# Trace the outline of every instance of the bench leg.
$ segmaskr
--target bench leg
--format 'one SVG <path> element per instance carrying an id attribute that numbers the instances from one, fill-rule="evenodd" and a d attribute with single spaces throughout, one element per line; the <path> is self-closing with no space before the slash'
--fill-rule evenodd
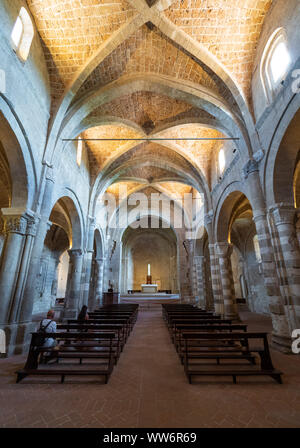
<path id="1" fill-rule="evenodd" d="M 17 373 L 17 378 L 16 383 L 18 383 L 26 377 L 28 375 L 25 373 Z"/>
<path id="2" fill-rule="evenodd" d="M 237 384 L 236 377 L 236 375 L 233 375 L 233 383 L 236 384 Z"/>
<path id="3" fill-rule="evenodd" d="M 192 384 L 192 376 L 190 375 L 188 375 L 188 378 L 189 384 Z"/>
<path id="4" fill-rule="evenodd" d="M 280 374 L 275 374 L 271 375 L 272 378 L 276 380 L 279 384 L 282 384 L 282 379 Z"/>
<path id="5" fill-rule="evenodd" d="M 105 384 L 108 384 L 109 376 L 110 375 L 105 375 Z"/>
<path id="6" fill-rule="evenodd" d="M 65 375 L 62 375 L 61 378 L 61 383 L 63 384 L 65 379 Z"/>

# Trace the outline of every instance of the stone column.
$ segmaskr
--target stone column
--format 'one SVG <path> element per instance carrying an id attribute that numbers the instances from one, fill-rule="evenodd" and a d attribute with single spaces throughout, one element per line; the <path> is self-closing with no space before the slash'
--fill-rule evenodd
<path id="1" fill-rule="evenodd" d="M 88 227 L 87 248 L 85 258 L 85 274 L 83 288 L 83 304 L 88 305 L 90 310 L 93 308 L 93 303 L 89 303 L 89 296 L 90 298 L 89 292 L 91 280 L 92 266 L 92 262 L 94 251 L 94 241 L 95 225 L 96 221 L 94 217 L 89 217 L 88 222 Z"/>
<path id="2" fill-rule="evenodd" d="M 196 280 L 197 294 L 199 297 L 199 305 L 202 309 L 206 309 L 206 284 L 205 280 L 204 263 L 204 256 L 195 256 L 194 259 L 194 263 L 196 271 Z"/>
<path id="3" fill-rule="evenodd" d="M 272 233 L 274 246 L 276 247 L 277 263 L 280 276 L 280 287 L 281 295 L 284 299 L 283 303 L 284 311 L 289 329 L 289 340 L 294 329 L 300 328 L 300 251 L 295 226 L 296 210 L 293 205 L 287 204 L 276 204 L 269 209 L 270 214 L 272 219 L 274 228 Z"/>
<path id="4" fill-rule="evenodd" d="M 273 332 L 272 333 L 272 345 L 276 348 L 282 351 L 290 350 L 290 343 L 288 342 L 289 332 L 287 321 L 284 310 L 283 301 L 280 289 L 280 282 L 275 262 L 274 249 L 271 239 L 267 217 L 264 211 L 254 211 L 254 220 L 258 237 L 262 261 L 262 270 L 264 278 L 264 282 L 269 305 L 270 314 L 272 319 Z"/>
<path id="5" fill-rule="evenodd" d="M 11 208 L 9 209 L 2 209 L 2 213 L 4 217 L 4 231 L 6 234 L 6 238 L 3 250 L 0 271 L 0 325 L 6 334 L 7 350 L 8 355 L 22 352 L 22 340 L 19 348 L 17 348 L 19 337 L 19 333 L 23 333 L 18 324 L 19 318 L 19 312 L 22 294 L 27 273 L 34 235 L 34 217 L 30 212 L 20 213 L 20 209 Z"/>
<path id="6" fill-rule="evenodd" d="M 121 281 L 121 293 L 126 294 L 128 293 L 128 287 L 127 289 L 128 283 L 127 284 L 128 276 L 128 256 L 123 256 L 122 260 L 121 269 L 122 278 Z"/>
<path id="7" fill-rule="evenodd" d="M 30 267 L 30 263 L 32 251 L 36 235 L 37 227 L 39 220 L 35 218 L 35 216 L 31 215 L 27 217 L 26 241 L 24 248 L 22 266 L 21 264 L 18 279 L 15 294 L 15 305 L 12 310 L 10 318 L 10 322 L 17 322 L 20 320 L 20 316 L 23 294 L 27 279 L 28 271 Z M 28 215 L 28 212 L 25 214 Z"/>
<path id="8" fill-rule="evenodd" d="M 188 292 L 187 290 L 188 296 L 184 298 L 186 302 L 195 304 L 196 303 L 195 299 L 195 295 L 193 289 L 193 269 L 194 271 L 193 264 L 194 244 L 194 240 L 190 239 L 188 239 L 183 242 L 186 252 L 188 256 L 188 279 L 187 286 Z"/>
<path id="9" fill-rule="evenodd" d="M 82 268 L 83 258 L 83 253 L 81 249 L 69 249 L 68 252 L 70 259 L 68 278 L 68 282 L 65 301 L 64 314 L 64 320 L 71 319 L 76 319 L 79 311 L 80 303 L 81 281 Z"/>
<path id="10" fill-rule="evenodd" d="M 250 193 L 251 191 L 251 197 L 253 209 L 253 218 L 256 227 L 262 260 L 262 268 L 267 297 L 268 297 L 269 306 L 273 329 L 272 336 L 272 343 L 273 347 L 285 352 L 290 351 L 289 330 L 287 321 L 284 310 L 283 301 L 280 289 L 280 282 L 276 266 L 273 242 L 271 238 L 272 228 L 270 228 L 268 219 L 265 207 L 265 203 L 261 187 L 259 173 L 259 167 L 258 162 L 250 159 L 244 168 L 245 181 L 246 179 Z"/>
<path id="11" fill-rule="evenodd" d="M 50 213 L 49 206 L 52 202 L 52 196 L 54 185 L 54 180 L 52 171 L 52 167 L 47 166 L 46 181 L 39 223 L 37 227 L 36 235 L 33 246 L 24 293 L 22 303 L 20 314 L 20 319 L 24 324 L 31 322 L 33 306 L 37 292 L 36 288 L 38 275 L 40 267 L 40 260 L 44 245 L 44 241 L 49 227 L 49 215 Z"/>
<path id="12" fill-rule="evenodd" d="M 14 293 L 16 288 L 24 250 L 26 237 L 27 220 L 23 214 L 17 214 L 18 211 L 14 209 L 3 209 L 4 225 L 6 237 L 2 255 L 0 273 L 0 323 L 5 324 L 9 322 L 13 304 Z"/>
<path id="13" fill-rule="evenodd" d="M 233 249 L 233 245 L 226 242 L 216 243 L 216 250 L 215 254 L 217 257 L 219 262 L 221 283 L 222 287 L 222 292 L 224 304 L 224 314 L 225 318 L 232 319 L 239 319 L 235 295 L 234 284 L 232 272 L 232 268 L 230 256 L 231 256 Z"/>
<path id="14" fill-rule="evenodd" d="M 216 314 L 224 315 L 224 303 L 222 293 L 222 286 L 220 274 L 220 268 L 218 258 L 215 254 L 216 249 L 215 244 L 209 244 L 208 249 L 209 247 L 210 259 L 211 274 L 212 284 L 212 289 L 214 301 L 214 309 Z"/>
<path id="15" fill-rule="evenodd" d="M 104 262 L 104 258 L 97 258 L 95 259 L 96 265 L 96 269 L 95 290 L 95 300 L 96 306 L 100 306 L 101 308 L 103 301 L 102 302 L 103 294 L 103 282 Z"/>

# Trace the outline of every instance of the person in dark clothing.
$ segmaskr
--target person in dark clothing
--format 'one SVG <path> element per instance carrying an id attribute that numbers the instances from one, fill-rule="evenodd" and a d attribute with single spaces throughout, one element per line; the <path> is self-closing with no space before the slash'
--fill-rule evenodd
<path id="1" fill-rule="evenodd" d="M 88 309 L 86 305 L 83 305 L 81 310 L 78 316 L 77 320 L 81 322 L 84 322 L 88 320 L 89 318 L 88 312 L 87 311 Z"/>

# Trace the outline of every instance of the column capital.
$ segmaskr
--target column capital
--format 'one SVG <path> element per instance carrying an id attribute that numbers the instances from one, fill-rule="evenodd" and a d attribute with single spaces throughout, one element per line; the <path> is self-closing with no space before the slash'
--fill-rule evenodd
<path id="1" fill-rule="evenodd" d="M 27 235 L 35 237 L 37 232 L 37 228 L 40 220 L 40 217 L 38 216 L 28 216 L 27 221 L 27 226 L 26 233 Z"/>
<path id="2" fill-rule="evenodd" d="M 269 207 L 269 213 L 272 215 L 275 225 L 292 224 L 294 224 L 295 215 L 299 210 L 294 207 L 294 205 L 287 203 L 278 203 Z"/>
<path id="3" fill-rule="evenodd" d="M 231 243 L 227 242 L 217 242 L 215 245 L 215 252 L 217 256 L 224 258 L 226 257 L 226 258 L 231 256 L 233 250 L 233 246 Z"/>
<path id="4" fill-rule="evenodd" d="M 34 220 L 33 212 L 27 211 L 22 208 L 5 208 L 1 209 L 2 214 L 4 222 L 4 233 L 15 233 L 23 235 L 27 234 L 28 224 L 33 218 Z"/>
<path id="5" fill-rule="evenodd" d="M 77 258 L 82 257 L 83 253 L 82 249 L 70 249 L 69 248 L 68 253 L 71 259 L 72 258 Z"/>
<path id="6" fill-rule="evenodd" d="M 256 209 L 258 210 L 253 210 L 253 220 L 255 224 L 261 220 L 266 220 L 266 210 L 264 209 Z"/>

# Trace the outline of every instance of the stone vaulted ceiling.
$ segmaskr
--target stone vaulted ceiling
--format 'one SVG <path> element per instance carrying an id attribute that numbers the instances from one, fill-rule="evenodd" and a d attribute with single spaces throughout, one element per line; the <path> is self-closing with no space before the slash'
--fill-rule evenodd
<path id="1" fill-rule="evenodd" d="M 242 102 L 251 116 L 249 105 L 252 70 L 256 48 L 265 16 L 271 6 L 272 0 L 27 0 L 41 38 L 49 73 L 52 98 L 51 114 L 53 123 L 59 115 L 62 104 L 66 104 L 61 119 L 71 110 L 84 107 L 87 116 L 75 125 L 83 130 L 81 136 L 85 138 L 142 138 L 148 136 L 165 138 L 196 137 L 217 138 L 232 135 L 232 128 L 221 132 L 217 122 L 223 122 L 222 113 L 227 118 L 231 115 L 243 120 L 245 110 L 241 112 Z M 212 155 L 219 150 L 221 143 L 217 141 L 198 142 L 174 140 L 161 142 L 108 142 L 90 141 L 85 145 L 88 151 L 92 180 L 102 175 L 107 179 L 110 172 L 114 182 L 123 179 L 134 184 L 138 181 L 148 183 L 167 180 L 176 183 L 163 185 L 170 192 L 177 188 L 179 193 L 183 180 L 189 186 L 192 178 L 204 178 L 210 188 Z M 119 95 L 101 101 L 101 105 L 90 102 L 90 98 L 112 85 L 112 92 L 125 85 Z M 143 79 L 150 83 L 154 81 L 171 87 L 150 91 L 143 83 Z M 140 89 L 126 90 L 126 82 L 137 78 L 141 84 Z M 216 108 L 220 111 L 218 118 Z"/>

